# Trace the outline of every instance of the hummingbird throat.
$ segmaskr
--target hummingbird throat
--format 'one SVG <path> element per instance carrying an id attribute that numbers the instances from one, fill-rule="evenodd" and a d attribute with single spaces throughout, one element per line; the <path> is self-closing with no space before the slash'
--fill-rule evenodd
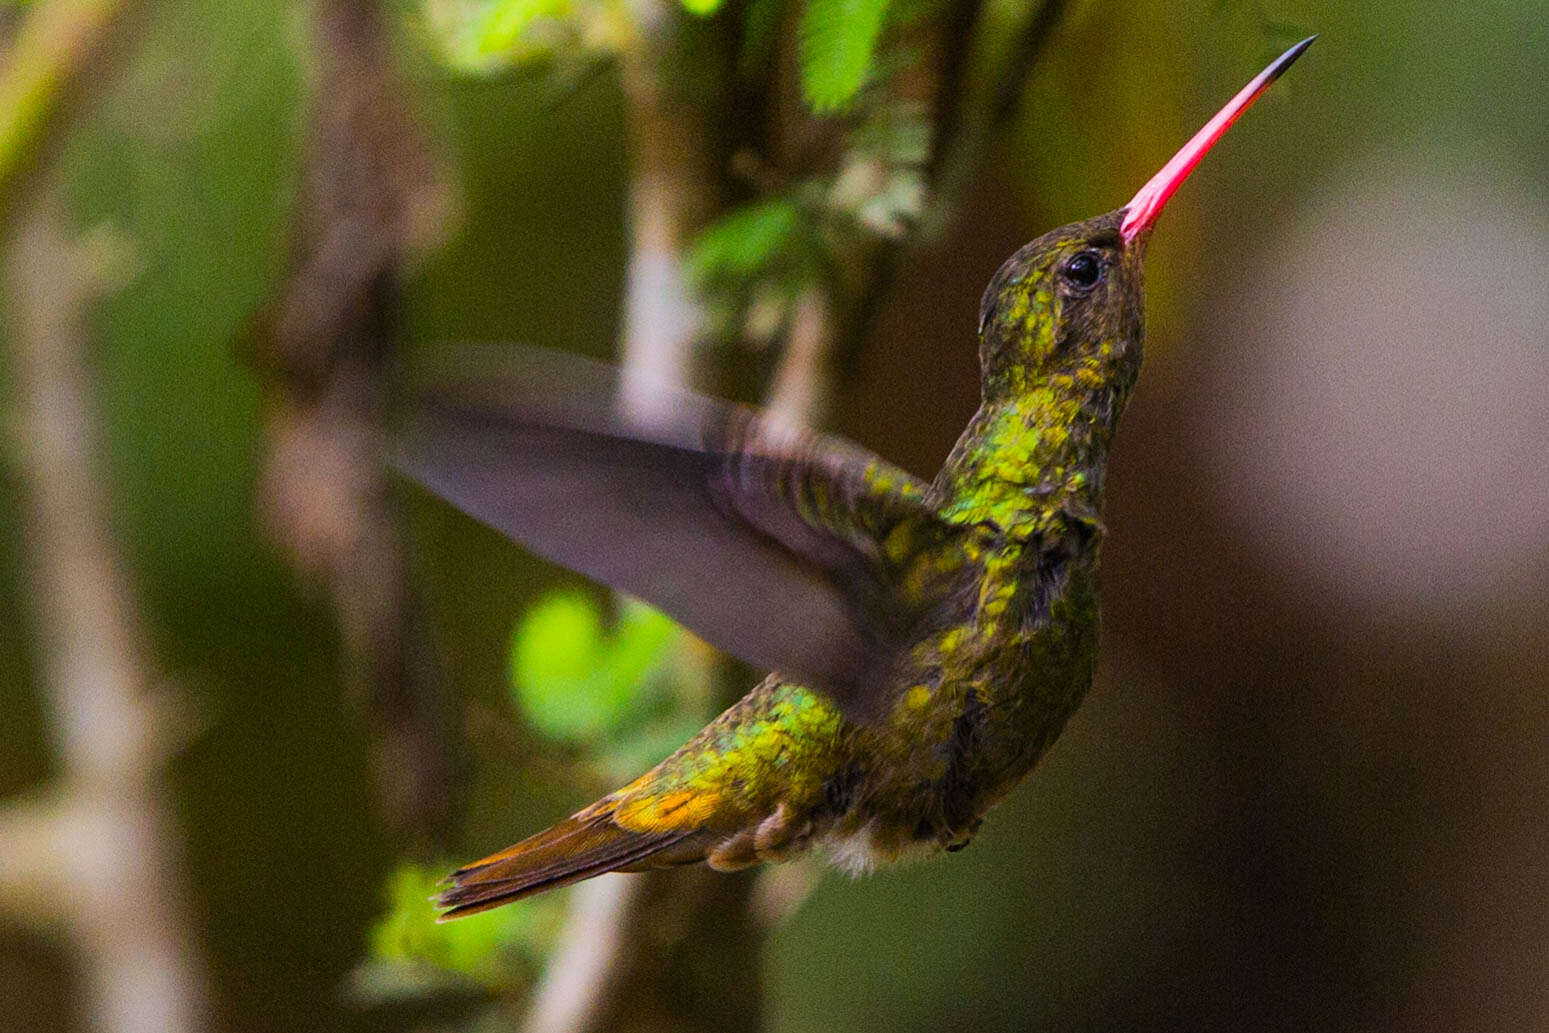
<path id="1" fill-rule="evenodd" d="M 985 402 L 973 418 L 933 486 L 933 493 L 941 500 L 943 517 L 954 522 L 992 524 L 1009 535 L 1022 536 L 1047 532 L 1057 521 L 1073 519 L 1097 526 L 1109 445 L 1129 390 L 1126 384 L 1112 382 L 1086 387 L 1062 373 L 1037 387 L 1013 396 Z"/>

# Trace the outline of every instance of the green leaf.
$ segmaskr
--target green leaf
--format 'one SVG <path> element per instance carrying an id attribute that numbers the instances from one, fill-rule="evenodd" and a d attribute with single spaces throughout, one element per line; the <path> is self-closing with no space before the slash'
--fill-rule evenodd
<path id="1" fill-rule="evenodd" d="M 682 0 L 684 8 L 691 13 L 700 16 L 707 16 L 716 12 L 723 5 L 723 0 Z"/>
<path id="2" fill-rule="evenodd" d="M 691 277 L 702 284 L 720 281 L 744 280 L 765 270 L 791 245 L 800 229 L 801 214 L 795 203 L 783 198 L 776 198 L 748 205 L 733 211 L 703 231 L 690 250 L 686 263 Z"/>
<path id="3" fill-rule="evenodd" d="M 371 968 L 356 974 L 357 989 L 374 998 L 407 997 L 417 989 L 430 989 L 449 973 L 497 990 L 509 985 L 522 967 L 535 970 L 551 948 L 564 914 L 562 897 L 544 895 L 451 923 L 438 923 L 430 898 L 438 888 L 438 875 L 414 864 L 404 864 L 391 874 L 387 883 L 387 908 L 370 933 Z"/>
<path id="4" fill-rule="evenodd" d="M 574 0 L 498 0 L 487 9 L 478 25 L 476 39 L 477 50 L 483 54 L 497 54 L 517 49 L 528 31 L 541 18 L 560 18 L 573 13 Z"/>
<path id="5" fill-rule="evenodd" d="M 635 601 L 623 602 L 615 628 L 605 631 L 600 609 L 591 596 L 564 591 L 541 600 L 518 621 L 513 632 L 510 654 L 510 680 L 517 704 L 530 724 L 552 739 L 583 742 L 615 732 L 629 721 L 642 694 L 672 652 L 677 636 L 676 626 L 669 618 Z"/>
<path id="6" fill-rule="evenodd" d="M 423 23 L 442 61 L 460 71 L 479 73 L 560 54 L 579 54 L 582 25 L 577 0 L 421 0 Z"/>
<path id="7" fill-rule="evenodd" d="M 816 112 L 833 111 L 847 105 L 861 88 L 872 69 L 874 56 L 890 0 L 808 0 L 800 24 L 800 67 L 803 90 L 808 102 Z"/>

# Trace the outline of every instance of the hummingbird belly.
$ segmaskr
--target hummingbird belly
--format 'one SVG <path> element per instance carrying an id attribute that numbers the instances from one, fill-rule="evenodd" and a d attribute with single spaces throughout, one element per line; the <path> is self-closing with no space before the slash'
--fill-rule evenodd
<path id="1" fill-rule="evenodd" d="M 1090 537 L 1045 537 L 1039 545 L 999 541 L 944 584 L 936 616 L 895 673 L 892 707 L 879 723 L 854 723 L 826 696 L 772 675 L 650 772 L 602 801 L 618 825 L 643 835 L 680 834 L 682 856 L 728 870 L 780 859 L 816 844 L 834 866 L 857 873 L 920 851 L 959 849 L 969 843 L 985 813 L 1025 776 L 1060 731 L 1089 686 L 1096 646 L 1095 542 Z"/>
<path id="2" fill-rule="evenodd" d="M 834 866 L 856 874 L 917 852 L 961 849 L 973 838 L 986 812 L 1028 773 L 1056 738 L 1090 686 L 1096 647 L 1097 616 L 1093 549 L 1041 550 L 1042 561 L 1029 566 L 1001 549 L 1005 561 L 981 572 L 977 600 L 967 620 L 952 621 L 919 643 L 899 680 L 904 687 L 887 719 L 875 727 L 843 723 L 834 749 L 825 752 L 827 770 L 817 802 L 804 801 L 790 811 L 803 813 L 801 845 L 813 840 Z"/>

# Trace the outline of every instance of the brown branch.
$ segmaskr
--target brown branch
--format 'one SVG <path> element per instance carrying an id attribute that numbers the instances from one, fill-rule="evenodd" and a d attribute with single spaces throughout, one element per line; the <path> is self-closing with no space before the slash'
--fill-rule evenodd
<path id="1" fill-rule="evenodd" d="M 598 878 L 580 884 L 572 892 L 566 923 L 553 955 L 541 979 L 521 1027 L 523 1033 L 565 1033 L 588 1028 L 599 1028 L 594 1016 L 602 991 L 615 977 L 621 953 L 626 949 L 626 918 L 637 909 L 633 901 L 644 888 L 639 878 Z"/>
<path id="2" fill-rule="evenodd" d="M 259 504 L 265 522 L 302 572 L 327 586 L 343 629 L 349 675 L 366 700 L 377 731 L 376 766 L 386 814 L 416 832 L 437 829 L 448 820 L 455 800 L 450 720 L 440 681 L 409 584 L 401 530 L 379 463 L 387 372 L 398 329 L 401 273 L 408 258 L 437 238 L 447 197 L 392 66 L 390 38 L 375 0 L 318 0 L 313 11 L 316 80 L 311 119 L 311 136 L 293 231 L 291 275 L 272 311 L 257 360 L 270 376 L 267 453 Z"/>
<path id="3" fill-rule="evenodd" d="M 998 78 L 999 86 L 990 109 L 989 126 L 993 129 L 1001 128 L 1014 118 L 1019 108 L 1026 81 L 1070 6 L 1070 0 L 1044 0 L 1037 11 L 1024 25 L 1016 45 L 1012 48 L 1010 61 Z"/>
<path id="4" fill-rule="evenodd" d="M 822 291 L 814 287 L 803 292 L 795 301 L 784 348 L 770 387 L 767 408 L 776 423 L 793 429 L 819 426 L 826 422 L 830 403 L 830 353 L 834 345 L 835 330 L 830 304 Z"/>
<path id="5" fill-rule="evenodd" d="M 0 865 L 0 887 L 36 913 L 39 902 L 66 918 L 83 956 L 97 1027 L 112 1033 L 148 1030 L 183 1033 L 203 1026 L 203 990 L 184 925 L 178 858 L 160 780 L 168 742 L 147 692 L 151 681 L 127 587 L 122 576 L 96 459 L 102 455 L 86 350 L 85 305 L 100 287 L 100 269 L 60 234 L 50 206 L 35 203 L 18 224 L 5 256 L 8 328 L 12 357 L 16 458 L 30 493 L 26 528 L 46 685 L 63 771 L 53 797 L 10 807 L 0 832 L 12 860 Z"/>
<path id="6" fill-rule="evenodd" d="M 936 114 L 928 176 L 933 181 L 938 179 L 943 159 L 953 150 L 965 116 L 964 99 L 968 68 L 976 31 L 984 5 L 983 0 L 960 0 L 949 5 L 941 32 L 939 74 L 932 98 L 932 107 Z"/>
<path id="7" fill-rule="evenodd" d="M 760 1023 L 762 944 L 768 928 L 753 903 L 756 872 L 718 873 L 703 867 L 658 870 L 635 876 L 610 875 L 586 884 L 576 899 L 566 934 L 576 940 L 555 956 L 525 1026 L 524 1033 L 580 1033 L 593 1030 L 611 1033 L 736 1033 L 758 1029 Z M 599 966 L 587 951 L 601 947 L 607 965 Z M 574 1007 L 549 1010 L 549 1005 L 567 999 Z"/>
<path id="8" fill-rule="evenodd" d="M 685 385 L 691 379 L 694 343 L 703 319 L 681 261 L 683 251 L 717 208 L 716 174 L 708 155 L 708 129 L 704 115 L 681 92 L 672 72 L 680 45 L 677 37 L 683 16 L 675 0 L 638 0 L 630 8 L 637 21 L 636 41 L 621 54 L 621 74 L 626 98 L 631 167 L 629 189 L 630 250 L 620 350 L 622 373 L 621 407 L 630 417 L 647 423 L 673 415 L 658 410 L 663 386 Z"/>
<path id="9" fill-rule="evenodd" d="M 0 905 L 10 917 L 21 919 L 32 927 L 44 928 L 69 918 L 73 907 L 61 873 L 63 825 L 67 818 L 64 805 L 53 786 L 46 791 L 0 804 L 0 839 L 6 846 L 0 854 Z"/>

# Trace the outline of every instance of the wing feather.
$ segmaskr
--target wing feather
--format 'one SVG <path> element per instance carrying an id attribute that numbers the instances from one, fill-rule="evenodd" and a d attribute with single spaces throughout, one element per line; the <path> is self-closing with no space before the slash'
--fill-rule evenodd
<path id="1" fill-rule="evenodd" d="M 416 397 L 396 463 L 402 471 L 448 501 L 542 556 L 651 603 L 730 654 L 831 696 L 853 719 L 872 719 L 894 655 L 914 618 L 892 581 L 894 568 L 880 546 L 901 525 L 934 525 L 921 481 L 846 440 L 780 427 L 763 414 L 679 389 L 662 388 L 668 418 L 647 423 L 626 420 L 614 407 L 616 373 L 609 367 L 563 353 L 522 347 L 506 353 L 497 373 L 453 378 Z"/>

